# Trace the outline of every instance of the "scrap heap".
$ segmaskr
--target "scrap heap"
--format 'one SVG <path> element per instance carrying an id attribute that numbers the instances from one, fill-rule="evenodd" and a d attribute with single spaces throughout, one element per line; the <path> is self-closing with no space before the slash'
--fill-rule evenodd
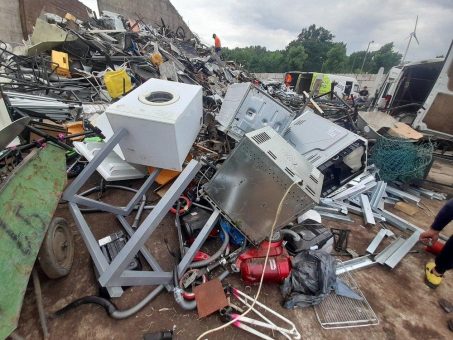
<path id="1" fill-rule="evenodd" d="M 75 178 L 63 194 L 93 260 L 99 283 L 112 298 L 122 296 L 124 286 L 148 285 L 157 287 L 136 306 L 122 312 L 103 298 L 83 298 L 55 313 L 58 317 L 75 306 L 90 302 L 101 304 L 113 318 L 121 319 L 134 315 L 164 289 L 172 292 L 178 305 L 187 310 L 198 308 L 201 318 L 219 310 L 226 322 L 239 317 L 226 299 L 208 300 L 209 294 L 225 295 L 220 280 L 238 271 L 246 284 L 272 282 L 281 284 L 287 309 L 321 304 L 334 289 L 342 298 L 354 300 L 350 307 L 357 313 L 365 313 L 366 322 L 356 325 L 353 320 L 343 320 L 350 326 L 377 324 L 376 316 L 357 287 L 336 279 L 337 275 L 378 263 L 394 268 L 417 242 L 420 229 L 384 209 L 384 202 L 397 203 L 401 200 L 418 203 L 420 194 L 445 200 L 442 195 L 402 183 L 400 177 L 395 177 L 392 186 L 382 181 L 377 168 L 367 163 L 368 141 L 358 129 L 357 108 L 340 98 L 335 102 L 334 115 L 326 115 L 312 95 L 298 96 L 288 91 L 280 84 L 258 84 L 252 75 L 234 63 L 223 61 L 197 39 L 185 40 L 184 31 L 172 32 L 165 27 L 153 27 L 140 20 L 132 20 L 106 11 L 101 17 L 82 22 L 70 15 L 63 18 L 48 13 L 37 19 L 33 34 L 24 46 L 13 48 L 1 43 L 2 121 L 20 121 L 25 133 L 1 152 L 2 179 L 21 161 L 25 151 L 51 142 L 67 150 L 67 174 Z M 354 255 L 347 246 L 348 233 L 324 227 L 321 218 L 351 221 L 347 213 L 363 215 L 366 226 L 381 225 L 381 229 L 365 255 L 339 265 L 332 256 L 319 251 L 336 251 L 338 255 Z M 144 245 L 169 210 L 174 214 L 179 246 L 173 271 L 164 271 Z M 87 210 L 114 214 L 122 228 L 115 233 L 96 239 L 83 215 Z M 278 332 L 289 338 L 300 338 L 299 333 L 292 322 L 273 311 L 289 328 L 277 326 L 260 314 L 261 320 L 241 319 Z M 117 207 L 89 196 L 96 191 L 99 199 L 106 190 L 126 190 L 134 195 L 127 206 Z M 412 235 L 400 237 L 379 253 L 375 251 L 385 236 L 394 237 L 385 222 Z M 242 302 L 243 309 L 265 307 L 235 288 L 229 287 L 224 290 Z M 209 235 L 220 235 L 221 245 L 211 257 L 200 250 Z M 80 189 L 97 170 L 102 177 L 101 185 L 80 193 Z M 302 272 L 314 278 L 323 277 L 322 287 L 310 285 L 298 276 Z M 141 188 L 112 184 L 115 180 L 141 180 Z M 304 267 L 308 263 L 321 263 L 324 271 Z M 149 205 L 148 195 L 161 196 L 156 205 Z M 153 271 L 142 271 L 141 261 L 147 263 Z M 257 335 L 257 331 L 235 323 L 238 327 Z M 324 111 L 334 104 L 323 102 Z M 132 225 L 125 218 L 134 214 Z"/>

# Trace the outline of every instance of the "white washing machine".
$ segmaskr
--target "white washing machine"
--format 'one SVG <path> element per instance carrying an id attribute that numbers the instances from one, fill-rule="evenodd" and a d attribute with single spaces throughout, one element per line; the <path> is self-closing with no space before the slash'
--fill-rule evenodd
<path id="1" fill-rule="evenodd" d="M 108 107 L 106 113 L 111 126 L 114 132 L 122 128 L 127 129 L 128 134 L 122 138 L 119 144 L 121 151 L 128 162 L 161 168 L 181 171 L 183 163 L 195 140 L 202 125 L 203 110 L 202 103 L 202 90 L 201 86 L 154 79 L 151 79 Z"/>

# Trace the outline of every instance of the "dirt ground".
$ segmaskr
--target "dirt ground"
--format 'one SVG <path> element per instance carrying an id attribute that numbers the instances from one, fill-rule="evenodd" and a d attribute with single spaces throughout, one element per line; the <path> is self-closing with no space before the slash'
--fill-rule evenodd
<path id="1" fill-rule="evenodd" d="M 277 285 L 264 284 L 259 300 L 294 321 L 303 339 L 451 339 L 453 335 L 447 328 L 447 321 L 450 317 L 438 306 L 438 299 L 443 298 L 453 302 L 453 272 L 446 274 L 443 284 L 436 290 L 429 289 L 423 282 L 425 263 L 434 256 L 425 252 L 419 243 L 414 249 L 419 252 L 408 254 L 394 270 L 378 265 L 353 272 L 353 276 L 379 319 L 379 325 L 369 327 L 329 330 L 324 330 L 317 320 L 313 308 L 286 310 L 281 307 L 281 295 Z M 63 316 L 49 321 L 50 339 L 143 339 L 144 333 L 174 329 L 176 339 L 194 339 L 208 329 L 223 324 L 216 314 L 200 320 L 196 311 L 184 311 L 174 302 L 173 295 L 164 291 L 136 315 L 124 320 L 116 320 L 109 318 L 103 309 L 94 305 L 84 305 L 70 311 Z M 55 215 L 65 217 L 70 223 L 76 244 L 73 268 L 69 276 L 56 280 L 49 280 L 41 273 L 44 307 L 47 312 L 54 312 L 77 298 L 96 294 L 98 289 L 89 254 L 66 205 L 60 204 Z M 172 260 L 162 239 L 168 238 L 169 243 L 176 247 L 174 219 L 168 214 L 146 245 L 165 269 L 171 270 Z M 32 286 L 30 283 L 25 296 L 17 333 L 27 339 L 41 339 L 42 335 Z M 363 254 L 380 227 L 364 228 L 361 217 L 352 215 L 355 223 L 340 223 L 328 220 L 323 221 L 326 226 L 351 229 L 349 244 L 358 254 Z M 86 216 L 98 239 L 120 229 L 119 223 L 109 214 L 93 213 Z M 422 228 L 428 228 L 434 217 L 444 202 L 423 199 L 424 207 L 415 216 L 408 216 L 401 212 L 396 213 Z M 152 287 L 134 287 L 126 290 L 121 298 L 114 299 L 114 303 L 121 308 L 132 306 L 149 293 Z M 212 335 L 208 338 L 234 339 L 251 338 L 249 334 L 235 328 L 230 327 Z M 245 287 L 236 274 L 228 277 L 223 283 L 229 283 L 252 295 L 257 287 Z M 126 199 L 123 192 L 108 192 L 106 200 L 120 204 Z M 453 172 L 436 165 L 436 171 L 448 177 Z M 453 234 L 453 224 L 444 231 L 447 236 Z M 377 250 L 381 249 L 391 241 L 386 240 Z M 389 205 L 388 210 L 395 212 Z M 91 184 L 97 182 L 94 177 Z"/>

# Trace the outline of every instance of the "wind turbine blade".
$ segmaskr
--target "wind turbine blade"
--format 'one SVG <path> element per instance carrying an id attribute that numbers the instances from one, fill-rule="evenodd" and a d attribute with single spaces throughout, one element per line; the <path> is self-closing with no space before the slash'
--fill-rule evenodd
<path id="1" fill-rule="evenodd" d="M 414 30 L 413 36 L 415 39 L 418 45 L 419 45 L 419 42 L 417 37 L 415 33 L 415 32 Z"/>
<path id="2" fill-rule="evenodd" d="M 414 29 L 414 34 L 415 34 L 417 26 L 418 20 L 418 15 L 417 15 Z"/>

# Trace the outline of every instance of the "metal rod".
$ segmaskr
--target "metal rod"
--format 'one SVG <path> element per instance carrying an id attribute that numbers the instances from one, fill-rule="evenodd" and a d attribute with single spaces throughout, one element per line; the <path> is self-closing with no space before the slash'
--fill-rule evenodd
<path id="1" fill-rule="evenodd" d="M 36 301 L 39 317 L 40 323 L 43 331 L 44 339 L 48 339 L 49 338 L 49 334 L 47 324 L 45 313 L 43 305 L 41 288 L 38 274 L 36 268 L 33 268 L 32 273 L 32 278 L 33 282 Z"/>

